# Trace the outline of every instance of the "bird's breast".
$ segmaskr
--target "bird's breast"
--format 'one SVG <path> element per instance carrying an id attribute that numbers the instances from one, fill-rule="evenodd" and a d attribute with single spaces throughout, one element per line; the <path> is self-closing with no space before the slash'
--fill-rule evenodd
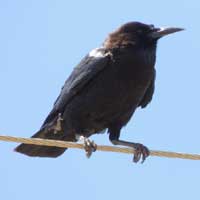
<path id="1" fill-rule="evenodd" d="M 152 77 L 154 70 L 155 58 L 154 54 L 151 51 L 149 52 L 144 51 L 140 52 L 141 51 L 134 53 L 131 52 L 122 54 L 115 57 L 112 61 L 111 67 L 117 81 L 121 84 L 127 85 L 125 86 L 127 87 L 137 87 L 142 86 L 148 84 L 149 81 Z"/>
<path id="2" fill-rule="evenodd" d="M 149 85 L 152 78 L 154 69 L 152 65 L 147 64 L 140 59 L 136 58 L 131 54 L 127 54 L 118 56 L 112 58 L 110 62 L 105 69 L 105 70 L 100 73 L 88 86 L 87 92 L 83 95 L 87 95 L 84 98 L 88 105 L 94 107 L 95 109 L 99 108 L 99 111 L 112 109 L 113 110 L 128 109 L 131 107 L 137 107 L 140 101 Z"/>

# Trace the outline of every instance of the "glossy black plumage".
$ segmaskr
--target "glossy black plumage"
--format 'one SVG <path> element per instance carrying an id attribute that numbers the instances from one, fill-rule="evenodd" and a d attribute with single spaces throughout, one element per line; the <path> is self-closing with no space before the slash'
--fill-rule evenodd
<path id="1" fill-rule="evenodd" d="M 88 54 L 73 71 L 65 83 L 58 98 L 57 99 L 52 110 L 44 122 L 40 130 L 33 137 L 73 141 L 77 141 L 77 135 L 81 135 L 88 137 L 93 134 L 101 132 L 107 128 L 110 135 L 109 137 L 111 141 L 119 141 L 120 131 L 123 126 L 127 124 L 137 107 L 145 108 L 151 100 L 154 92 L 155 72 L 156 47 L 157 41 L 160 37 L 152 37 L 151 34 L 160 30 L 151 25 L 147 25 L 136 22 L 132 22 L 124 25 L 108 36 L 101 48 L 95 49 Z M 62 154 L 66 150 L 62 148 L 49 147 L 21 144 L 15 150 L 29 156 L 56 157 Z M 55 128 L 60 118 L 62 119 L 60 130 Z"/>

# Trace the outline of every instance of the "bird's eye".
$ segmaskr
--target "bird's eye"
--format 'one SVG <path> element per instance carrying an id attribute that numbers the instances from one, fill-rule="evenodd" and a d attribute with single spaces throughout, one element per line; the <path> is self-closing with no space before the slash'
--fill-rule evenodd
<path id="1" fill-rule="evenodd" d="M 149 25 L 150 29 L 153 30 L 155 28 L 153 24 Z"/>

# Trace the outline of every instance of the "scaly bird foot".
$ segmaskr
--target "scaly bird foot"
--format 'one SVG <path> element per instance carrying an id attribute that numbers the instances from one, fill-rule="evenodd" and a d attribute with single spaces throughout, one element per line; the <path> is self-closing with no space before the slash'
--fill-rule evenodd
<path id="1" fill-rule="evenodd" d="M 86 152 L 86 156 L 89 158 L 92 154 L 92 153 L 96 151 L 97 147 L 98 146 L 94 143 L 95 142 L 88 139 L 89 138 L 84 138 L 84 148 Z"/>
<path id="2" fill-rule="evenodd" d="M 150 154 L 150 152 L 148 148 L 142 144 L 138 143 L 134 144 L 134 150 L 135 148 L 134 153 L 133 162 L 137 163 L 141 158 L 142 156 L 142 160 L 141 162 L 142 164 L 145 160 Z"/>

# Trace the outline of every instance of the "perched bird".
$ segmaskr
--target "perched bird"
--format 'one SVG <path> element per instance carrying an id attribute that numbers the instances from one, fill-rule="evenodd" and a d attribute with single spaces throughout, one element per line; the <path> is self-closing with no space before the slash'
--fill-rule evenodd
<path id="1" fill-rule="evenodd" d="M 142 144 L 119 140 L 121 128 L 126 125 L 138 107 L 145 108 L 152 98 L 154 92 L 155 76 L 156 47 L 158 39 L 166 35 L 183 30 L 182 28 L 156 28 L 152 25 L 149 25 L 137 22 L 130 22 L 123 25 L 109 35 L 101 47 L 93 50 L 75 67 L 72 73 L 66 81 L 54 105 L 52 110 L 49 114 L 38 132 L 31 137 L 36 138 L 42 138 L 77 142 L 80 137 L 84 138 L 85 149 L 89 157 L 96 147 L 95 143 L 88 139 L 91 135 L 108 130 L 110 140 L 113 144 L 126 146 L 134 148 L 135 151 L 133 161 L 138 162 L 142 156 L 142 162 L 149 154 L 149 149 Z M 41 146 L 26 144 L 21 144 L 15 150 L 28 156 L 51 157 L 58 157 L 66 150 L 65 148 Z"/>

